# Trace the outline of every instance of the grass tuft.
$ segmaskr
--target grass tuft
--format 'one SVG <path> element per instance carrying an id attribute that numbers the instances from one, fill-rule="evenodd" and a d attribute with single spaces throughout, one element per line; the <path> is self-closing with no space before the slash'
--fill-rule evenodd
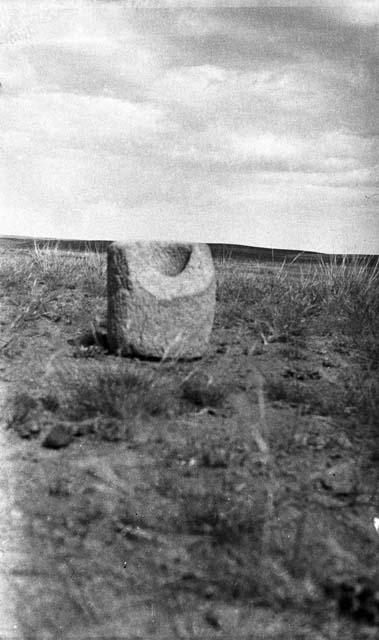
<path id="1" fill-rule="evenodd" d="M 182 397 L 195 405 L 202 407 L 219 407 L 222 405 L 226 395 L 226 389 L 223 385 L 216 383 L 211 375 L 201 374 L 195 374 L 183 382 L 182 389 Z"/>
<path id="2" fill-rule="evenodd" d="M 229 542 L 238 543 L 243 536 L 249 534 L 251 541 L 255 538 L 255 544 L 259 540 L 262 530 L 262 523 L 265 514 L 262 506 L 258 507 L 247 497 L 232 495 L 219 491 L 198 491 L 186 493 L 182 498 L 182 504 L 180 520 L 181 526 L 186 533 L 211 535 L 218 543 L 223 544 Z"/>
<path id="3" fill-rule="evenodd" d="M 106 292 L 106 262 L 105 255 L 98 251 L 86 251 L 82 252 L 64 251 L 59 247 L 59 243 L 48 242 L 42 246 L 34 245 L 34 249 L 26 251 L 21 257 L 18 253 L 8 255 L 2 259 L 0 264 L 7 290 L 16 287 L 31 299 L 33 299 L 33 287 L 36 292 L 44 289 L 50 293 L 58 288 L 80 289 L 92 295 L 104 296 Z"/>
<path id="4" fill-rule="evenodd" d="M 62 396 L 58 401 L 66 418 L 70 420 L 78 421 L 99 416 L 103 416 L 107 418 L 124 419 L 142 413 L 148 415 L 166 415 L 169 409 L 169 393 L 166 389 L 154 385 L 152 376 L 144 376 L 123 366 L 123 363 L 114 365 L 102 362 L 101 367 L 91 366 L 90 362 L 84 362 L 75 366 L 70 363 L 65 365 L 61 363 L 55 371 L 55 385 L 57 390 Z"/>

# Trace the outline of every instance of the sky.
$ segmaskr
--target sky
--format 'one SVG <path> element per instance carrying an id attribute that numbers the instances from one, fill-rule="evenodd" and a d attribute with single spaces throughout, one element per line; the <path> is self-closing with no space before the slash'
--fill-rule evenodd
<path id="1" fill-rule="evenodd" d="M 171 1 L 165 3 L 82 0 L 32 1 L 0 0 L 0 234 L 85 239 L 150 239 L 218 242 L 325 252 L 379 253 L 378 114 L 378 44 L 379 4 L 376 0 L 361 2 L 318 2 L 307 7 L 299 1 L 238 3 Z"/>

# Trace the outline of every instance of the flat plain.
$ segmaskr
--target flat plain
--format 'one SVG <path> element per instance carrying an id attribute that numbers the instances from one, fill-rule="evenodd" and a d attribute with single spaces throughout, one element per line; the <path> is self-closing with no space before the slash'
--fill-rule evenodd
<path id="1" fill-rule="evenodd" d="M 108 353 L 106 331 L 106 255 L 102 249 L 73 251 L 50 242 L 28 246 L 1 243 L 1 314 L 0 371 L 3 398 L 1 482 L 2 530 L 1 591 L 9 594 L 2 611 L 3 637 L 35 639 L 170 639 L 358 640 L 377 637 L 379 622 L 379 576 L 377 562 L 379 544 L 378 425 L 379 399 L 379 270 L 365 258 L 273 263 L 224 255 L 215 259 L 217 282 L 216 316 L 208 351 L 202 359 L 192 361 L 121 358 Z"/>

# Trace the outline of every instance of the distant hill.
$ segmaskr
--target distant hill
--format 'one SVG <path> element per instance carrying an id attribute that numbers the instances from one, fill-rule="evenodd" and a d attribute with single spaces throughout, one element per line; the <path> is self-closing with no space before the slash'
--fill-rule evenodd
<path id="1" fill-rule="evenodd" d="M 366 260 L 373 264 L 377 263 L 379 256 L 358 254 L 358 256 L 351 254 L 344 256 L 340 254 L 332 254 L 286 249 L 254 247 L 245 245 L 209 243 L 213 257 L 220 259 L 232 259 L 241 261 L 254 260 L 265 262 L 281 263 L 284 261 L 289 262 L 293 261 L 306 263 L 319 261 L 321 258 L 327 261 L 332 259 L 338 262 L 344 259 L 350 261 L 355 259 Z M 78 240 L 22 237 L 16 236 L 0 236 L 0 247 L 17 250 L 29 249 L 35 246 L 44 247 L 47 243 L 58 247 L 62 250 L 71 251 L 94 251 L 105 252 L 111 241 L 95 240 Z"/>
<path id="2" fill-rule="evenodd" d="M 295 260 L 298 262 L 310 262 L 319 260 L 321 256 L 327 259 L 329 254 L 323 254 L 315 252 L 311 252 L 295 250 L 289 250 L 273 248 L 252 247 L 243 245 L 229 244 L 220 244 L 210 243 L 210 248 L 214 257 L 227 259 L 232 258 L 236 260 L 256 260 L 266 262 L 279 262 Z"/>

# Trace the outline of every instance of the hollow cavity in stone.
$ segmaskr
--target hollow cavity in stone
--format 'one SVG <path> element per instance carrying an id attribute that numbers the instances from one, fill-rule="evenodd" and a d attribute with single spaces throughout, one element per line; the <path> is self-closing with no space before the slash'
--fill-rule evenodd
<path id="1" fill-rule="evenodd" d="M 180 244 L 170 244 L 163 246 L 159 243 L 152 243 L 150 247 L 146 250 L 149 254 L 148 258 L 152 266 L 153 264 L 157 271 L 163 275 L 174 277 L 177 276 L 185 270 L 191 256 L 192 249 L 190 245 Z"/>

